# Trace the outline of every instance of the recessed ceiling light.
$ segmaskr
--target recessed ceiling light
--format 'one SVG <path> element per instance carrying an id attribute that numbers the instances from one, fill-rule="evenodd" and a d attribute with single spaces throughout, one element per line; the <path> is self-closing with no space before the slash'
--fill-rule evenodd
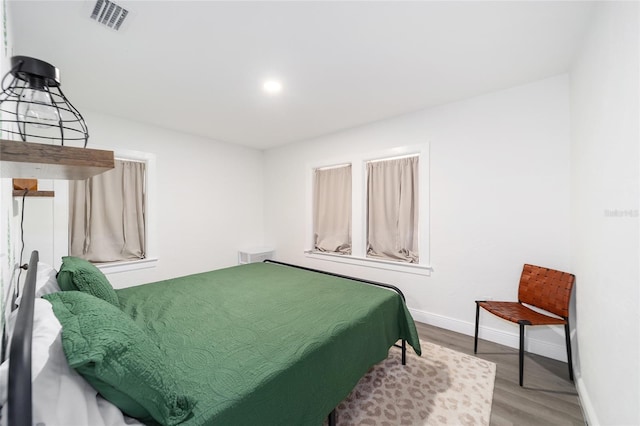
<path id="1" fill-rule="evenodd" d="M 267 93 L 272 94 L 276 94 L 282 91 L 282 83 L 276 80 L 268 80 L 263 83 L 263 88 Z"/>

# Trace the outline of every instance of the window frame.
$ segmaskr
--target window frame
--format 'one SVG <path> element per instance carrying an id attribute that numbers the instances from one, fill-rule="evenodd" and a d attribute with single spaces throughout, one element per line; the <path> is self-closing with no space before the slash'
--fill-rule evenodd
<path id="1" fill-rule="evenodd" d="M 372 152 L 348 154 L 335 158 L 315 161 L 307 164 L 306 189 L 306 226 L 304 255 L 309 258 L 361 266 L 428 276 L 432 270 L 430 262 L 429 226 L 430 222 L 429 205 L 429 142 L 418 145 L 407 145 Z M 411 156 L 419 155 L 419 263 L 400 262 L 366 257 L 367 185 L 366 166 L 367 162 Z M 352 255 L 345 255 L 319 252 L 313 249 L 313 173 L 315 169 L 334 166 L 334 165 L 351 164 L 352 168 Z"/>
<path id="2" fill-rule="evenodd" d="M 158 260 L 157 223 L 157 195 L 156 184 L 157 178 L 156 155 L 152 153 L 123 149 L 116 149 L 104 147 L 94 147 L 99 149 L 113 150 L 115 159 L 129 161 L 137 161 L 146 163 L 145 196 L 145 218 L 146 222 L 145 243 L 145 251 L 146 257 L 142 259 L 103 263 L 92 263 L 105 274 L 117 273 L 152 268 L 156 267 Z M 54 185 L 56 193 L 56 207 L 62 214 L 55 216 L 56 228 L 64 232 L 64 238 L 55 238 L 58 242 L 54 248 L 54 257 L 59 258 L 68 255 L 69 247 L 69 183 L 65 181 L 58 181 Z"/>

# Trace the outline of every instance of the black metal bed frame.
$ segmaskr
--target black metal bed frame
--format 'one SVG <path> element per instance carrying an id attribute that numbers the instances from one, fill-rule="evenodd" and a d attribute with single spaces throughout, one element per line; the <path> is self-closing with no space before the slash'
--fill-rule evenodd
<path id="1" fill-rule="evenodd" d="M 318 273 L 351 280 L 392 290 L 399 294 L 403 301 L 406 302 L 406 298 L 400 289 L 392 285 L 350 276 L 320 270 L 273 260 L 265 258 L 264 263 L 272 263 Z M 399 348 L 403 351 L 401 355 L 402 361 L 402 365 L 406 365 L 406 339 L 401 339 L 401 345 L 394 344 L 394 346 Z M 329 426 L 336 426 L 336 413 L 334 408 L 329 414 L 327 419 Z"/>
<path id="2" fill-rule="evenodd" d="M 32 340 L 34 312 L 35 288 L 39 255 L 38 251 L 32 251 L 19 309 L 17 315 L 9 352 L 10 361 L 8 375 L 8 396 L 7 407 L 8 425 L 15 426 L 32 426 L 32 387 L 31 368 Z M 264 263 L 272 263 L 323 274 L 351 280 L 392 290 L 399 294 L 403 301 L 407 300 L 400 289 L 392 285 L 300 266 L 272 260 L 265 260 Z M 402 349 L 402 365 L 406 365 L 406 340 L 402 339 L 402 345 L 393 345 Z M 328 416 L 329 426 L 336 426 L 336 414 L 334 408 Z"/>
<path id="3" fill-rule="evenodd" d="M 32 335 L 33 331 L 35 288 L 39 255 L 38 251 L 32 251 L 25 283 L 23 288 L 21 302 L 18 311 L 9 351 L 8 391 L 7 412 L 9 426 L 32 426 L 32 381 L 31 375 Z"/>

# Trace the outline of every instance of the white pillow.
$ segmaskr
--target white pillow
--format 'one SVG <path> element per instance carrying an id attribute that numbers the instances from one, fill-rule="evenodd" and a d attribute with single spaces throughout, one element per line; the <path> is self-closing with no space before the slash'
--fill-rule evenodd
<path id="1" fill-rule="evenodd" d="M 48 301 L 38 298 L 34 300 L 34 318 L 32 338 L 32 379 L 36 377 L 43 369 L 48 360 L 52 343 L 57 339 L 62 328 L 61 325 L 53 312 L 52 306 Z M 0 365 L 0 402 L 4 405 L 7 399 L 8 383 L 8 359 Z M 7 334 L 9 338 L 7 349 L 7 357 L 9 353 L 18 309 L 11 313 L 7 323 Z"/>
<path id="2" fill-rule="evenodd" d="M 53 267 L 44 263 L 38 262 L 38 268 L 36 278 L 35 293 L 35 297 L 39 298 L 44 295 L 56 292 L 61 291 L 56 277 L 57 273 Z M 22 297 L 22 295 L 16 299 L 16 305 L 19 305 Z"/>
<path id="3" fill-rule="evenodd" d="M 70 368 L 62 347 L 61 334 L 61 326 L 54 313 L 51 304 L 46 299 L 34 299 L 34 320 L 32 354 L 32 377 L 33 423 L 48 426 L 86 425 L 103 426 L 130 425 L 143 425 L 137 421 L 124 416 L 118 408 L 98 395 L 96 390 L 74 370 Z M 8 370 L 8 360 L 0 365 L 0 399 L 3 405 L 2 423 L 6 424 L 7 415 L 6 410 Z M 8 324 L 8 332 L 12 333 L 15 320 L 15 311 Z"/>

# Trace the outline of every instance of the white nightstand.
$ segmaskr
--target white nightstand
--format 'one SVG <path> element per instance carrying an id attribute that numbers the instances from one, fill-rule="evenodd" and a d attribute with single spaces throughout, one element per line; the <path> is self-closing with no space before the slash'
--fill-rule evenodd
<path id="1" fill-rule="evenodd" d="M 265 246 L 260 247 L 254 247 L 238 250 L 238 264 L 245 264 L 252 263 L 261 262 L 267 259 L 273 259 L 275 252 L 274 247 Z"/>

